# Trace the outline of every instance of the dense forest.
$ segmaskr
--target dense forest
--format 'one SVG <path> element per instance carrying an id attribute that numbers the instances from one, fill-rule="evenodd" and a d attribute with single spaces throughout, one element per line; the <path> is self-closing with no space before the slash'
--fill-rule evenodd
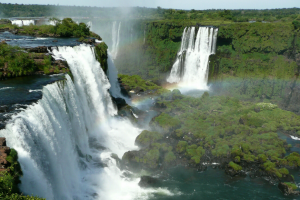
<path id="1" fill-rule="evenodd" d="M 154 8 L 137 7 L 131 8 L 123 8 L 101 7 L 79 6 L 42 5 L 5 4 L 3 2 L 0 6 L 0 17 L 49 17 L 53 16 L 58 17 L 95 17 L 103 19 L 109 19 L 113 18 L 118 19 L 125 17 L 129 18 L 150 19 L 189 19 L 191 20 L 208 18 L 215 20 L 224 18 L 230 20 L 237 22 L 241 22 L 254 20 L 259 21 L 269 21 L 288 20 L 295 19 L 300 12 L 300 8 L 273 9 L 261 10 L 251 10 L 243 9 L 226 11 L 224 10 L 187 10 L 165 9 L 160 7 Z"/>

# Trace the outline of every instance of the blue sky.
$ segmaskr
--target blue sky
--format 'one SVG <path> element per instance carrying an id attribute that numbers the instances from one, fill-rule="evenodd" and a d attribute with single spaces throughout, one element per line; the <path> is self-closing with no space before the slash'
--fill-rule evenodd
<path id="1" fill-rule="evenodd" d="M 155 7 L 160 6 L 163 8 L 188 9 L 199 9 L 197 10 L 206 9 L 243 9 L 264 9 L 281 8 L 285 8 L 300 7 L 300 0 L 50 0 L 1 0 L 2 3 L 7 3 L 30 4 L 48 4 L 71 5 L 89 6 L 110 7 L 119 7 L 136 6 Z"/>

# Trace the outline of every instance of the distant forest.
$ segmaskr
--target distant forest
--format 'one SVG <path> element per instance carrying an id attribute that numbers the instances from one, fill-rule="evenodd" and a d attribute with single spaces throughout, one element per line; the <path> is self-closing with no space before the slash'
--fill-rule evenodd
<path id="1" fill-rule="evenodd" d="M 242 22 L 254 20 L 259 21 L 289 21 L 299 18 L 300 12 L 300 8 L 287 8 L 281 9 L 259 10 L 249 10 L 245 9 L 233 10 L 187 10 L 165 9 L 160 7 L 154 8 L 137 7 L 129 8 L 120 8 L 98 7 L 76 6 L 45 5 L 37 5 L 9 4 L 0 3 L 0 17 L 4 18 L 17 17 L 97 17 L 103 19 L 118 19 L 126 17 L 126 18 L 141 19 L 151 19 L 174 20 L 180 19 L 181 20 L 201 20 L 202 18 L 215 20 L 223 18 L 237 22 Z"/>

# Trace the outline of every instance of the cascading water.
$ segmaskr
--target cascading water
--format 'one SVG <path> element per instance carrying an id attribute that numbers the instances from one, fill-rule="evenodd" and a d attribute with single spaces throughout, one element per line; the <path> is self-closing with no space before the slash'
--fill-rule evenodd
<path id="1" fill-rule="evenodd" d="M 29 26 L 31 24 L 35 25 L 35 21 L 33 20 L 12 20 L 12 24 L 15 25 L 19 26 L 20 27 L 25 26 Z"/>
<path id="2" fill-rule="evenodd" d="M 115 20 L 113 23 L 112 30 L 112 48 L 110 52 L 113 59 L 116 59 L 118 52 L 119 45 L 120 39 L 120 34 L 121 22 L 118 22 L 118 24 Z"/>
<path id="3" fill-rule="evenodd" d="M 50 200 L 67 200 L 100 199 L 112 200 L 119 199 L 144 199 L 155 190 L 143 190 L 138 185 L 139 179 L 129 179 L 121 178 L 122 172 L 117 166 L 115 160 L 111 158 L 111 153 L 116 153 L 120 158 L 126 151 L 136 149 L 134 142 L 140 130 L 136 128 L 127 120 L 113 117 L 117 112 L 113 104 L 108 91 L 110 84 L 94 54 L 93 48 L 88 45 L 81 45 L 74 47 L 59 47 L 52 52 L 54 58 L 67 60 L 73 76 L 74 81 L 66 74 L 66 80 L 48 85 L 43 88 L 43 98 L 23 111 L 14 116 L 4 129 L 0 131 L 0 136 L 6 137 L 8 145 L 17 150 L 24 175 L 21 179 L 22 183 L 19 187 L 23 193 L 37 195 Z M 160 189 L 156 192 L 169 194 L 168 190 Z"/>
<path id="4" fill-rule="evenodd" d="M 180 50 L 177 55 L 177 58 L 172 68 L 170 75 L 167 80 L 170 83 L 179 83 L 179 86 L 198 89 L 208 89 L 207 83 L 208 79 L 209 61 L 209 56 L 216 53 L 216 46 L 218 29 L 211 27 L 201 27 L 200 26 L 196 36 L 196 27 L 190 27 L 184 29 L 181 46 Z"/>
<path id="5" fill-rule="evenodd" d="M 108 65 L 107 74 L 108 78 L 110 81 L 111 85 L 110 92 L 113 97 L 117 98 L 121 98 L 125 99 L 129 104 L 129 99 L 125 97 L 121 94 L 121 89 L 118 80 L 118 73 L 113 61 L 111 57 L 110 53 L 108 53 Z"/>

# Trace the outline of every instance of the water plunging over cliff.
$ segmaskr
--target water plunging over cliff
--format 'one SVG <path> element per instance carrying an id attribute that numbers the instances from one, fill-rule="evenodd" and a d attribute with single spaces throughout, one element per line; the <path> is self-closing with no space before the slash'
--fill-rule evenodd
<path id="1" fill-rule="evenodd" d="M 125 99 L 128 104 L 129 100 L 129 99 L 121 94 L 121 89 L 118 80 L 118 72 L 115 66 L 111 56 L 109 52 L 108 55 L 108 64 L 107 75 L 111 84 L 110 92 L 113 97 L 117 98 L 121 98 Z"/>
<path id="2" fill-rule="evenodd" d="M 196 27 L 190 27 L 184 29 L 181 46 L 180 50 L 177 55 L 177 58 L 172 68 L 170 75 L 167 80 L 168 82 L 173 83 L 177 83 L 181 86 L 198 89 L 208 89 L 207 85 L 209 65 L 209 56 L 216 53 L 216 45 L 218 29 L 211 27 L 201 27 L 200 26 L 196 36 Z"/>
<path id="3" fill-rule="evenodd" d="M 111 53 L 112 59 L 116 59 L 118 53 L 120 38 L 120 34 L 121 22 L 117 22 L 115 21 L 113 22 L 112 31 L 112 47 L 110 53 Z"/>
<path id="4" fill-rule="evenodd" d="M 140 130 L 136 128 L 127 120 L 113 117 L 117 113 L 108 91 L 110 84 L 99 63 L 95 58 L 92 47 L 86 44 L 74 47 L 59 47 L 52 52 L 54 58 L 67 60 L 73 75 L 73 80 L 67 75 L 65 81 L 57 82 L 43 88 L 43 98 L 23 111 L 13 117 L 4 130 L 0 130 L 0 136 L 6 137 L 8 145 L 17 150 L 24 175 L 21 179 L 22 183 L 20 187 L 22 192 L 26 194 L 32 194 L 47 198 L 47 200 L 112 199 L 134 199 L 146 195 L 154 190 L 142 190 L 138 185 L 139 179 L 132 179 L 128 180 L 121 178 L 122 172 L 117 166 L 115 160 L 111 158 L 111 153 L 116 153 L 120 158 L 126 151 L 136 149 L 134 142 Z"/>
<path id="5" fill-rule="evenodd" d="M 31 24 L 35 25 L 35 21 L 33 20 L 12 20 L 12 24 L 15 25 L 19 26 L 20 27 L 25 26 L 29 26 Z"/>

